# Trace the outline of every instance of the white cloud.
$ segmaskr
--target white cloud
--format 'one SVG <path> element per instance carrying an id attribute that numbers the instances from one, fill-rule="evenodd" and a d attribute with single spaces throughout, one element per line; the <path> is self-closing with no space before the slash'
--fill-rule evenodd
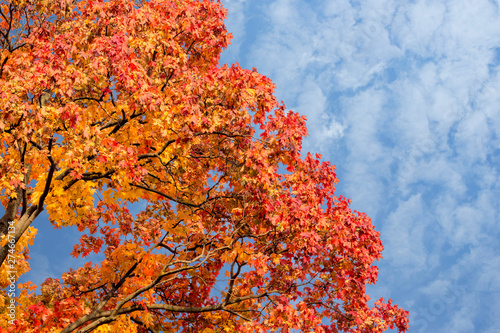
<path id="1" fill-rule="evenodd" d="M 296 111 L 307 116 L 307 126 L 309 130 L 309 137 L 305 149 L 308 150 L 322 152 L 327 152 L 329 147 L 333 140 L 339 139 L 343 136 L 344 126 L 336 120 L 334 116 L 328 112 L 326 96 L 320 86 L 312 79 L 308 77 L 302 86 L 302 90 L 299 94 L 295 105 L 288 106 Z"/>
<path id="2" fill-rule="evenodd" d="M 451 322 L 445 327 L 446 332 L 455 333 L 466 333 L 475 332 L 475 326 L 473 320 L 474 319 L 471 314 L 475 312 L 473 307 L 478 305 L 476 301 L 471 294 L 463 296 L 459 303 L 469 302 L 459 310 L 452 315 Z"/>
<path id="3" fill-rule="evenodd" d="M 477 162 L 485 162 L 489 149 L 488 142 L 492 134 L 488 127 L 487 118 L 485 114 L 481 112 L 475 112 L 466 118 L 465 121 L 460 123 L 458 127 L 456 136 L 457 144 L 463 148 L 459 151 L 465 156 L 462 157 L 470 163 Z"/>
<path id="4" fill-rule="evenodd" d="M 224 51 L 224 55 L 222 61 L 226 58 L 234 57 L 238 57 L 242 43 L 246 34 L 245 24 L 246 22 L 245 10 L 244 9 L 246 0 L 224 0 L 224 8 L 226 8 L 230 14 L 226 19 L 224 23 L 225 23 L 228 32 L 232 33 L 234 38 L 231 40 L 231 44 L 228 49 Z"/>
<path id="5" fill-rule="evenodd" d="M 446 6 L 442 3 L 437 2 L 417 1 L 413 5 L 409 5 L 405 9 L 402 5 L 397 14 L 393 25 L 392 30 L 398 41 L 405 49 L 413 51 L 423 56 L 426 56 L 434 53 L 433 45 L 429 45 L 430 43 L 441 30 L 439 29 L 442 25 L 445 18 Z"/>
<path id="6" fill-rule="evenodd" d="M 415 273 L 426 270 L 427 251 L 424 244 L 424 237 L 428 229 L 429 221 L 423 213 L 425 205 L 420 194 L 416 194 L 399 204 L 397 209 L 388 216 L 387 220 L 382 229 L 382 236 L 385 245 L 384 258 L 393 266 L 404 272 L 405 278 L 408 278 Z"/>
<path id="7" fill-rule="evenodd" d="M 495 333 L 500 333 L 500 308 L 498 307 L 491 307 L 488 314 L 488 318 L 485 330 L 486 332 Z M 497 293 L 491 293 L 489 296 L 492 304 L 500 304 L 500 293 L 496 292 Z"/>

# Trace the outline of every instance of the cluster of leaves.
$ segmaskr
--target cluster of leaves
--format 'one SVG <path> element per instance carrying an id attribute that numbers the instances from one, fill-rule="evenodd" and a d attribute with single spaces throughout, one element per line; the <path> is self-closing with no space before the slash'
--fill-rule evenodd
<path id="1" fill-rule="evenodd" d="M 0 327 L 8 332 L 255 332 L 299 330 L 321 332 L 379 332 L 396 327 L 400 331 L 408 330 L 408 312 L 381 300 L 369 307 L 365 286 L 377 280 L 377 269 L 372 263 L 381 257 L 382 244 L 367 215 L 350 210 L 348 199 L 334 195 L 336 176 L 333 166 L 310 155 L 300 155 L 302 139 L 306 134 L 305 118 L 288 110 L 274 99 L 272 81 L 255 71 L 219 64 L 220 54 L 231 38 L 224 26 L 225 11 L 218 1 L 176 0 L 131 1 L 127 0 L 1 0 L 0 5 L 0 190 L 5 213 L 0 222 L 2 238 L 0 284 L 6 290 L 10 238 L 16 241 L 15 251 L 21 274 L 29 270 L 27 247 L 37 232 L 31 225 L 44 210 L 55 227 L 76 226 L 83 234 L 72 255 L 86 257 L 90 252 L 103 253 L 105 260 L 64 273 L 61 280 L 48 279 L 37 292 L 32 284 L 21 285 L 16 325 L 10 325 L 5 314 L 0 317 Z M 137 201 L 144 209 L 133 215 L 126 207 Z M 1 296 L 0 307 L 3 314 L 8 300 Z"/>

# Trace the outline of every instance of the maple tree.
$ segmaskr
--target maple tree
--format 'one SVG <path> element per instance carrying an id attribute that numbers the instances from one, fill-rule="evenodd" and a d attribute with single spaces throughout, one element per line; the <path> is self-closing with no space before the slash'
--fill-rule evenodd
<path id="1" fill-rule="evenodd" d="M 257 332 L 298 330 L 321 332 L 379 332 L 396 327 L 400 332 L 408 330 L 408 313 L 397 306 L 379 299 L 371 308 L 365 287 L 378 279 L 374 261 L 381 258 L 382 243 L 368 216 L 349 209 L 349 200 L 334 193 L 337 180 L 334 167 L 317 156 L 301 155 L 301 142 L 306 133 L 305 118 L 288 110 L 273 97 L 274 83 L 254 70 L 219 64 L 220 55 L 231 39 L 223 23 L 226 12 L 218 1 L 172 0 L 129 1 L 125 0 L 1 0 L 0 4 L 0 193 L 4 210 L 1 218 L 0 329 L 7 332 Z M 9 322 L 7 289 L 13 260 L 19 276 L 29 271 L 29 246 L 36 236 L 35 221 L 44 210 L 54 227 L 76 226 L 82 235 L 71 254 L 77 257 L 102 252 L 105 259 L 67 272 L 59 279 L 48 279 L 38 288 L 31 283 L 19 284 L 16 322 Z M 137 201 L 144 209 L 134 214 L 126 207 Z"/>

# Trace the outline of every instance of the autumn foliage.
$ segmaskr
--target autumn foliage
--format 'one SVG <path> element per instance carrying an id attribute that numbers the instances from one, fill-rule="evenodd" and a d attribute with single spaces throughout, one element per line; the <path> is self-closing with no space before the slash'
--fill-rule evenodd
<path id="1" fill-rule="evenodd" d="M 306 133 L 305 118 L 288 110 L 273 97 L 274 83 L 256 71 L 218 64 L 221 53 L 231 38 L 224 25 L 225 11 L 218 1 L 172 0 L 132 1 L 128 0 L 1 0 L 0 5 L 0 178 L 1 212 L 0 331 L 9 332 L 287 332 L 295 329 L 306 332 L 379 332 L 392 328 L 407 331 L 409 314 L 397 306 L 379 299 L 370 308 L 364 286 L 377 280 L 375 261 L 381 258 L 382 244 L 367 215 L 350 210 L 348 199 L 335 195 L 335 167 L 309 154 L 301 156 L 301 142 Z M 41 286 L 19 284 L 20 294 L 16 299 L 17 320 L 13 323 L 7 315 L 9 275 L 13 263 L 19 275 L 29 271 L 29 245 L 35 240 L 37 219 L 44 210 L 55 228 L 76 226 L 82 234 L 71 255 L 85 257 L 92 252 L 104 254 L 105 260 L 68 271 L 58 279 L 47 279 Z M 132 202 L 142 210 L 129 210 Z"/>

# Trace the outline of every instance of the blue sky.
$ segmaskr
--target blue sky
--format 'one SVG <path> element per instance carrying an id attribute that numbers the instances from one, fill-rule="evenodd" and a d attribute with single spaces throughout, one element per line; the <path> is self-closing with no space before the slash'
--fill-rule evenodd
<path id="1" fill-rule="evenodd" d="M 500 19 L 498 0 L 408 1 L 371 0 L 367 1 L 222 0 L 228 11 L 227 29 L 235 35 L 232 44 L 223 54 L 223 63 L 238 63 L 245 68 L 255 67 L 277 84 L 276 95 L 291 109 L 307 116 L 309 133 L 304 151 L 318 152 L 338 167 L 338 193 L 352 198 L 354 209 L 365 212 L 371 217 L 385 245 L 384 257 L 378 264 L 380 271 L 378 284 L 368 289 L 373 298 L 389 297 L 410 311 L 411 332 L 500 332 L 500 228 L 500 137 Z M 68 268 L 83 265 L 89 258 L 75 260 L 68 255 L 78 236 L 77 230 L 67 229 L 53 231 L 45 217 L 33 223 L 39 230 L 31 255 L 32 272 L 21 280 L 30 279 L 39 284 L 47 277 L 57 277 Z"/>
<path id="2" fill-rule="evenodd" d="M 366 212 L 372 219 L 385 245 L 384 259 L 379 262 L 380 271 L 378 284 L 368 290 L 373 297 L 390 297 L 411 312 L 410 332 L 500 332 L 500 220 L 500 137 L 500 23 L 499 2 L 482 0 L 424 1 L 367 0 L 363 1 L 329 0 L 302 1 L 294 0 L 257 1 L 249 0 L 222 0 L 228 11 L 227 29 L 234 34 L 232 45 L 223 55 L 223 62 L 238 62 L 244 68 L 255 67 L 277 84 L 277 96 L 291 109 L 307 116 L 310 136 L 305 141 L 305 151 L 318 152 L 338 167 L 338 192 L 350 197 L 356 210 Z"/>

